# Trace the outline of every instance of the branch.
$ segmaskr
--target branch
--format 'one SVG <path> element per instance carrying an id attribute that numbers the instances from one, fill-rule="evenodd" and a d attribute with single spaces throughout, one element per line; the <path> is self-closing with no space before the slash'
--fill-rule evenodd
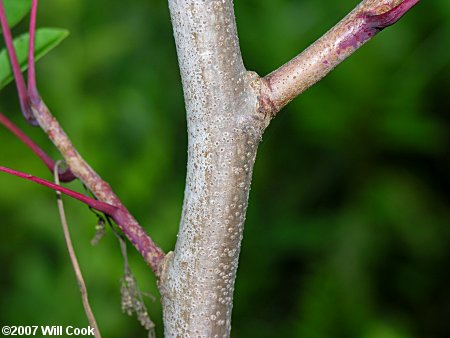
<path id="1" fill-rule="evenodd" d="M 78 177 L 99 200 L 114 206 L 121 210 L 121 222 L 117 223 L 119 227 L 125 235 L 142 255 L 147 263 L 158 276 L 158 267 L 161 261 L 164 257 L 164 253 L 152 240 L 122 203 L 112 190 L 108 183 L 106 182 L 88 165 L 77 151 L 64 131 L 40 98 L 37 102 L 32 102 L 31 108 L 39 124 L 63 156 L 68 166 L 77 178 Z"/>
<path id="2" fill-rule="evenodd" d="M 421 0 L 364 0 L 349 14 L 333 28 L 299 55 L 278 69 L 263 78 L 259 106 L 259 112 L 274 115 L 297 96 L 319 81 L 344 60 L 383 29 L 395 23 Z"/>
<path id="3" fill-rule="evenodd" d="M 117 207 L 120 212 L 121 222 L 115 220 L 119 227 L 125 235 L 142 255 L 144 259 L 158 277 L 159 273 L 159 266 L 165 255 L 162 250 L 158 247 L 122 203 L 112 190 L 108 183 L 103 180 L 85 161 L 77 151 L 64 131 L 40 97 L 37 90 L 33 72 L 31 76 L 29 86 L 31 102 L 31 110 L 38 123 L 61 153 L 70 169 L 87 187 L 99 200 Z M 36 10 L 38 0 L 33 0 L 34 8 L 32 12 L 32 21 L 30 27 L 30 48 L 34 47 L 32 36 L 32 30 L 34 30 Z M 30 69 L 34 69 L 33 65 Z"/>

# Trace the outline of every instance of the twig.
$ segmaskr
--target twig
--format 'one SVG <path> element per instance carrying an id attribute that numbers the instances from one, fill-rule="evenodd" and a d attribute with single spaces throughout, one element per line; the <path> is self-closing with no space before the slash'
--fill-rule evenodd
<path id="1" fill-rule="evenodd" d="M 164 252 L 153 241 L 127 209 L 111 188 L 109 184 L 102 179 L 84 160 L 73 145 L 68 137 L 57 121 L 50 112 L 42 100 L 38 102 L 32 102 L 31 106 L 38 123 L 58 149 L 69 167 L 75 176 L 79 178 L 98 199 L 98 200 L 114 206 L 120 211 L 120 222 L 111 215 L 121 230 L 140 253 L 156 275 L 159 276 L 159 266 L 165 256 Z"/>
<path id="2" fill-rule="evenodd" d="M 269 114 L 273 116 L 294 98 L 320 80 L 351 54 L 383 29 L 395 23 L 421 0 L 364 0 L 339 23 L 295 58 L 263 78 L 259 102 L 259 111 L 265 115 Z"/>
<path id="3" fill-rule="evenodd" d="M 159 275 L 159 266 L 164 257 L 164 253 L 153 241 L 127 209 L 105 181 L 88 165 L 77 151 L 66 134 L 38 94 L 36 86 L 33 54 L 30 52 L 29 66 L 31 70 L 29 74 L 29 93 L 31 100 L 31 109 L 40 126 L 44 130 L 63 156 L 68 166 L 77 178 L 78 177 L 99 200 L 117 207 L 119 212 L 116 216 L 120 216 L 120 220 L 111 215 L 119 227 L 140 253 L 146 262 L 157 276 Z M 34 34 L 36 20 L 37 4 L 38 0 L 33 0 L 33 4 L 30 25 L 30 49 L 34 49 L 34 39 L 31 38 Z"/>
<path id="4" fill-rule="evenodd" d="M 80 290 L 83 306 L 89 322 L 91 327 L 94 329 L 94 336 L 97 338 L 101 338 L 101 334 L 94 315 L 89 303 L 88 296 L 87 288 L 76 256 L 72 243 L 70 233 L 67 222 L 63 203 L 60 192 L 56 191 L 58 207 L 62 227 L 67 248 L 70 258 L 76 277 L 78 286 Z M 54 172 L 54 179 L 56 184 L 59 185 L 59 176 L 58 169 L 60 162 L 59 160 L 55 165 Z"/>

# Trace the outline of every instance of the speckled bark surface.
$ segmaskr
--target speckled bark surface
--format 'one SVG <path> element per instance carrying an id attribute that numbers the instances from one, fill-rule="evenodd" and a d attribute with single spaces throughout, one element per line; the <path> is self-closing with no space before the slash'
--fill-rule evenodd
<path id="1" fill-rule="evenodd" d="M 166 337 L 225 337 L 229 336 L 234 285 L 254 160 L 262 132 L 268 121 L 256 112 L 257 100 L 257 90 L 253 89 L 252 82 L 257 85 L 258 78 L 255 73 L 247 72 L 243 66 L 237 38 L 232 1 L 169 0 L 183 84 L 187 115 L 189 141 L 187 175 L 183 211 L 175 250 L 161 284 L 164 313 L 165 333 Z"/>

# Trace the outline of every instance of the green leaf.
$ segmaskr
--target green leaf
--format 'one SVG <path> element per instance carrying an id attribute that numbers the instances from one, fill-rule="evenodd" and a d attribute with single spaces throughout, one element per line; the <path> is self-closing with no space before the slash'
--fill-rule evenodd
<path id="1" fill-rule="evenodd" d="M 41 28 L 36 31 L 35 54 L 36 61 L 53 49 L 63 40 L 67 37 L 69 33 L 67 30 L 55 28 Z M 27 68 L 29 35 L 26 33 L 13 40 L 21 69 L 24 72 Z M 0 90 L 13 80 L 13 76 L 6 49 L 2 49 L 0 52 Z"/>
<path id="2" fill-rule="evenodd" d="M 30 11 L 31 5 L 31 0 L 3 0 L 3 2 L 7 18 L 8 23 L 10 28 L 14 27 L 18 23 L 19 23 L 24 16 Z M 2 31 L 0 27 L 0 32 Z"/>

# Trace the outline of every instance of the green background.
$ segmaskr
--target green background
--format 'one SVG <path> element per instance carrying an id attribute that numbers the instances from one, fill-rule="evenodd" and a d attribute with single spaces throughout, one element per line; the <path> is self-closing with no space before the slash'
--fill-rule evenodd
<path id="1" fill-rule="evenodd" d="M 442 338 L 450 336 L 450 178 L 449 106 L 450 74 L 450 4 L 449 0 L 423 1 L 395 26 L 385 30 L 327 77 L 283 110 L 265 133 L 256 164 L 236 285 L 231 337 L 380 338 Z M 106 179 L 153 238 L 166 252 L 174 247 L 183 198 L 187 136 L 181 84 L 166 1 L 142 0 L 62 0 L 41 1 L 38 25 L 67 28 L 72 35 L 38 64 L 38 82 L 41 94 L 86 160 Z M 88 325 L 63 240 L 54 194 L 48 190 L 1 173 L 0 178 L 0 325 Z M 241 46 L 246 66 L 264 76 L 308 46 L 356 5 L 356 0 L 239 0 L 235 4 Z M 119 289 L 123 266 L 118 244 L 110 231 L 97 247 L 90 246 L 97 218 L 81 203 L 65 199 L 66 210 L 76 249 L 88 287 L 91 303 L 104 337 L 145 337 L 145 333 L 136 320 L 121 313 Z M 37 158 L 5 129 L 0 127 L 0 164 L 48 179 L 52 178 Z M 133 248 L 129 248 L 130 261 L 142 290 L 156 297 L 155 302 L 147 298 L 148 309 L 157 326 L 157 336 L 162 336 L 161 310 L 154 277 Z M 53 156 L 58 155 L 42 131 L 27 125 L 21 117 L 13 84 L 0 92 L 0 109 Z M 12 31 L 16 36 L 28 29 L 25 21 Z M 68 186 L 83 192 L 81 184 L 74 182 Z"/>

